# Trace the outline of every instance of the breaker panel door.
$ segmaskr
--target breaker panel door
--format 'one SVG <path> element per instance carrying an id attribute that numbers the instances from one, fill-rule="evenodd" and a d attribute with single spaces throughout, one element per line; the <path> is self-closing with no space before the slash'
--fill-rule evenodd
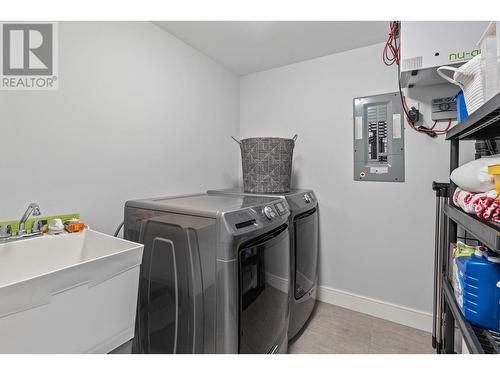
<path id="1" fill-rule="evenodd" d="M 354 180 L 363 181 L 373 181 L 404 182 L 404 118 L 399 93 L 386 94 L 354 99 Z"/>

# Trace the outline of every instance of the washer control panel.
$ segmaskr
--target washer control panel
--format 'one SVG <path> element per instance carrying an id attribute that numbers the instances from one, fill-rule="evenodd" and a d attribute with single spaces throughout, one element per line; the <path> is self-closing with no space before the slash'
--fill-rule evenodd
<path id="1" fill-rule="evenodd" d="M 267 225 L 273 222 L 284 219 L 290 212 L 287 202 L 283 199 L 277 199 L 265 204 L 251 207 L 231 212 L 224 213 L 224 219 L 234 231 L 240 233 L 250 231 Z"/>
<path id="2" fill-rule="evenodd" d="M 264 216 L 269 220 L 272 220 L 278 216 L 278 215 L 275 210 L 272 206 L 264 206 L 263 211 Z"/>
<path id="3" fill-rule="evenodd" d="M 301 191 L 287 196 L 286 199 L 291 211 L 295 210 L 299 211 L 303 209 L 308 209 L 312 208 L 316 206 L 318 202 L 317 198 L 314 192 L 310 190 L 305 190 L 305 189 Z"/>
<path id="4" fill-rule="evenodd" d="M 275 208 L 277 212 L 280 216 L 284 215 L 288 212 L 286 207 L 283 202 L 278 202 L 280 203 L 275 204 Z"/>

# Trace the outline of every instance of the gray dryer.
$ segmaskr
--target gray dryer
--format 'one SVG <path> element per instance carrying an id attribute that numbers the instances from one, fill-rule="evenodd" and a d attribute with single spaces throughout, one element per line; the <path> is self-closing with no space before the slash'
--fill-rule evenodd
<path id="1" fill-rule="evenodd" d="M 290 271 L 288 219 L 290 211 L 286 200 L 278 197 L 217 196 L 207 194 L 134 200 L 125 203 L 124 238 L 145 244 L 141 274 L 134 352 L 148 353 L 286 353 L 289 310 Z"/>
<path id="2" fill-rule="evenodd" d="M 313 191 L 309 189 L 293 189 L 288 193 L 262 194 L 245 193 L 242 189 L 209 190 L 208 194 L 218 194 L 252 196 L 280 197 L 286 200 L 290 208 L 289 227 L 290 235 L 292 287 L 290 318 L 288 333 L 289 340 L 297 335 L 305 325 L 311 314 L 315 305 L 317 290 L 317 272 L 319 241 L 319 230 L 318 201 Z"/>

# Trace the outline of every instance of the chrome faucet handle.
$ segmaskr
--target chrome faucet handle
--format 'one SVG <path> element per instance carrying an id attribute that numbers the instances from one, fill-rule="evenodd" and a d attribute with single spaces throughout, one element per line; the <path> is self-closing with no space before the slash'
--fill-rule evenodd
<path id="1" fill-rule="evenodd" d="M 40 216 L 41 214 L 40 209 L 38 205 L 34 206 L 33 209 L 32 216 Z"/>
<path id="2" fill-rule="evenodd" d="M 0 225 L 0 238 L 8 238 L 12 236 L 12 228 L 10 224 L 3 224 L 5 225 Z"/>
<path id="3" fill-rule="evenodd" d="M 36 233 L 40 232 L 44 224 L 42 220 L 34 220 L 32 223 L 31 229 L 31 233 Z"/>

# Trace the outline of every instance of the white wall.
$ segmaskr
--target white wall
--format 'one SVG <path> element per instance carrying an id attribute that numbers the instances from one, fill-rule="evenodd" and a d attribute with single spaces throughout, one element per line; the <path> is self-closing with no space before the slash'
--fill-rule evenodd
<path id="1" fill-rule="evenodd" d="M 228 136 L 238 134 L 239 81 L 237 77 L 208 58 L 149 22 L 73 22 L 59 24 L 59 90 L 34 92 L 20 91 L 0 91 L 0 221 L 19 218 L 30 201 L 39 202 L 44 215 L 80 212 L 84 220 L 96 229 L 112 233 L 123 217 L 123 205 L 126 199 L 202 191 L 209 186 L 227 186 L 233 183 L 237 175 L 239 161 L 238 150 Z"/>
<path id="2" fill-rule="evenodd" d="M 294 186 L 315 189 L 320 203 L 320 223 L 321 239 L 320 262 L 320 285 L 348 295 L 364 296 L 369 300 L 381 301 L 426 313 L 432 310 L 432 302 L 435 200 L 431 187 L 432 180 L 447 181 L 449 162 L 448 144 L 442 139 L 433 139 L 407 128 L 405 132 L 406 183 L 353 182 L 352 99 L 356 97 L 397 91 L 397 72 L 395 67 L 386 67 L 381 60 L 383 45 L 376 45 L 324 57 L 242 77 L 240 81 L 240 134 L 242 138 L 253 136 L 281 136 L 290 137 L 295 133 L 299 134 L 294 156 Z M 445 85 L 427 89 L 412 89 L 409 95 L 421 101 L 420 107 L 427 123 L 431 124 L 428 104 L 432 98 L 455 93 L 455 89 Z"/>
<path id="3" fill-rule="evenodd" d="M 44 216 L 77 211 L 94 228 L 111 234 L 122 219 L 123 202 L 131 198 L 177 194 L 233 185 L 239 180 L 240 152 L 229 136 L 275 135 L 288 137 L 299 133 L 294 162 L 294 186 L 313 188 L 319 197 L 321 208 L 320 284 L 327 288 L 428 312 L 431 308 L 434 212 L 434 196 L 429 186 L 433 180 L 446 180 L 448 173 L 448 144 L 406 129 L 406 183 L 354 182 L 352 176 L 352 97 L 397 91 L 396 71 L 381 64 L 381 45 L 354 50 L 243 77 L 239 79 L 211 60 L 152 24 L 145 22 L 73 22 L 59 24 L 60 89 L 52 92 L 0 91 L 0 220 L 17 219 L 30 201 L 40 202 Z M 426 120 L 430 124 L 428 102 L 433 97 L 454 92 L 454 88 L 439 87 L 430 89 L 412 89 L 409 96 L 419 101 Z"/>

